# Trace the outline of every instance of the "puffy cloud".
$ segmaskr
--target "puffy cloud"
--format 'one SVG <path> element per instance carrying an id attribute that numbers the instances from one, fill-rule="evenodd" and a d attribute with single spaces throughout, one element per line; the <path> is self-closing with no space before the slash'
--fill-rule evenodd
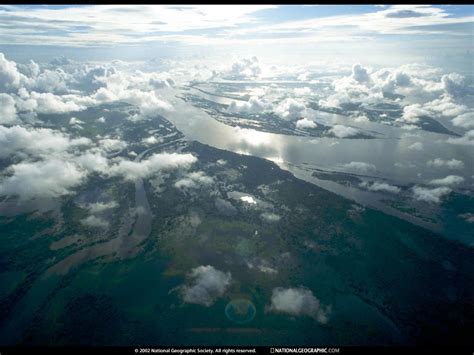
<path id="1" fill-rule="evenodd" d="M 285 100 L 281 101 L 275 109 L 275 113 L 279 116 L 284 119 L 291 120 L 302 117 L 307 107 L 301 102 L 291 98 L 286 98 Z"/>
<path id="2" fill-rule="evenodd" d="M 433 160 L 429 160 L 427 163 L 428 166 L 435 167 L 446 167 L 452 169 L 460 169 L 464 168 L 464 162 L 461 161 L 453 158 L 454 159 L 449 160 L 445 160 L 438 158 L 437 158 Z"/>
<path id="3" fill-rule="evenodd" d="M 437 116 L 441 116 L 452 117 L 456 116 L 461 115 L 469 109 L 464 105 L 454 101 L 452 97 L 448 95 L 443 95 L 438 98 L 424 104 L 423 106 L 423 110 L 427 110 L 430 115 Z"/>
<path id="4" fill-rule="evenodd" d="M 107 174 L 109 171 L 109 163 L 106 157 L 99 153 L 95 152 L 90 152 L 90 151 L 73 158 L 75 163 L 81 167 L 89 172 L 98 172 L 102 174 Z"/>
<path id="5" fill-rule="evenodd" d="M 346 164 L 342 165 L 343 168 L 350 170 L 356 171 L 362 173 L 375 173 L 376 171 L 376 167 L 374 164 L 362 162 L 352 161 L 351 162 Z"/>
<path id="6" fill-rule="evenodd" d="M 456 185 L 461 183 L 464 182 L 464 178 L 460 176 L 454 175 L 449 175 L 444 178 L 431 180 L 429 183 L 432 185 L 438 185 L 447 186 Z"/>
<path id="7" fill-rule="evenodd" d="M 447 94 L 456 97 L 461 97 L 465 95 L 470 92 L 469 88 L 466 85 L 464 76 L 456 73 L 452 73 L 445 75 L 443 75 L 441 80 L 443 84 L 445 90 Z"/>
<path id="8" fill-rule="evenodd" d="M 260 217 L 261 219 L 266 222 L 273 223 L 280 221 L 281 218 L 282 217 L 277 214 L 268 212 L 265 212 L 260 215 Z"/>
<path id="9" fill-rule="evenodd" d="M 257 204 L 256 200 L 251 196 L 244 196 L 240 197 L 240 199 L 243 203 L 244 202 L 250 204 Z"/>
<path id="10" fill-rule="evenodd" d="M 471 130 L 467 132 L 461 137 L 457 138 L 449 138 L 447 141 L 448 143 L 462 145 L 474 145 L 474 130 Z"/>
<path id="11" fill-rule="evenodd" d="M 127 143 L 119 139 L 109 138 L 103 138 L 98 141 L 99 145 L 106 151 L 108 152 L 121 150 L 127 147 Z"/>
<path id="12" fill-rule="evenodd" d="M 233 78 L 238 79 L 245 79 L 256 78 L 261 74 L 262 70 L 259 64 L 258 58 L 254 57 L 250 58 L 244 58 L 238 61 L 233 63 L 231 68 L 228 72 Z"/>
<path id="13" fill-rule="evenodd" d="M 145 144 L 148 145 L 152 145 L 156 144 L 160 142 L 160 139 L 159 139 L 154 136 L 150 136 L 150 137 L 145 138 L 141 141 Z"/>
<path id="14" fill-rule="evenodd" d="M 10 124 L 16 121 L 17 111 L 15 105 L 15 101 L 12 97 L 7 94 L 0 93 L 0 124 Z"/>
<path id="15" fill-rule="evenodd" d="M 117 202 L 113 201 L 109 202 L 99 202 L 87 204 L 85 207 L 88 209 L 91 214 L 94 214 L 101 213 L 108 210 L 113 209 L 118 207 L 118 206 Z"/>
<path id="16" fill-rule="evenodd" d="M 440 187 L 432 189 L 422 187 L 418 186 L 414 186 L 413 188 L 413 192 L 415 199 L 422 201 L 437 203 L 439 203 L 444 196 L 448 195 L 451 191 L 451 189 L 447 187 Z"/>
<path id="17" fill-rule="evenodd" d="M 463 213 L 465 214 L 460 214 L 459 217 L 463 218 L 466 222 L 470 223 L 474 223 L 474 213 Z"/>
<path id="18" fill-rule="evenodd" d="M 208 176 L 202 171 L 196 171 L 198 172 L 193 172 L 189 173 L 183 178 L 180 179 L 173 185 L 177 188 L 181 188 L 179 189 L 185 188 L 189 189 L 194 188 L 198 188 L 204 185 L 210 185 L 214 183 L 214 179 Z"/>
<path id="19" fill-rule="evenodd" d="M 312 128 L 316 128 L 317 126 L 317 124 L 313 121 L 306 118 L 305 118 L 298 120 L 296 123 L 296 127 L 300 129 Z"/>
<path id="20" fill-rule="evenodd" d="M 357 82 L 360 83 L 366 82 L 370 80 L 370 77 L 366 68 L 363 67 L 359 64 L 354 64 L 352 67 L 352 71 L 351 78 Z"/>
<path id="21" fill-rule="evenodd" d="M 109 222 L 100 217 L 94 216 L 95 215 L 91 215 L 85 218 L 86 219 L 81 220 L 81 224 L 82 224 L 88 227 L 96 228 L 105 229 L 109 227 Z"/>
<path id="22" fill-rule="evenodd" d="M 113 176 L 116 175 L 122 176 L 128 180 L 135 180 L 152 176 L 152 175 L 161 170 L 166 170 L 178 168 L 188 168 L 197 161 L 197 158 L 191 154 L 165 153 L 159 153 L 151 156 L 147 159 L 138 162 L 126 160 L 120 160 L 119 163 L 110 166 L 108 173 Z"/>
<path id="23" fill-rule="evenodd" d="M 21 83 L 25 78 L 25 76 L 19 72 L 16 63 L 12 61 L 8 61 L 5 57 L 3 53 L 0 53 L 0 92 L 9 92 L 14 91 L 19 88 Z"/>
<path id="24" fill-rule="evenodd" d="M 245 102 L 239 101 L 232 101 L 227 110 L 230 113 L 243 113 L 256 114 L 271 111 L 272 109 L 272 105 L 266 101 L 262 100 L 255 96 L 252 96 L 249 100 Z"/>
<path id="25" fill-rule="evenodd" d="M 25 152 L 32 155 L 40 155 L 45 154 L 60 153 L 64 152 L 70 148 L 82 145 L 87 145 L 92 142 L 86 138 L 80 138 L 72 139 L 67 134 L 54 130 L 46 128 L 26 128 L 19 126 L 5 127 L 0 125 L 0 157 L 8 157 L 19 152 Z"/>
<path id="26" fill-rule="evenodd" d="M 272 290 L 271 303 L 268 309 L 271 312 L 287 314 L 293 316 L 309 316 L 324 324 L 328 322 L 328 318 L 332 307 L 322 305 L 318 299 L 313 294 L 311 290 L 302 287 L 296 288 L 285 288 L 279 287 Z"/>
<path id="27" fill-rule="evenodd" d="M 65 161 L 57 159 L 49 159 L 51 160 L 32 162 L 22 162 L 11 166 L 6 170 L 10 175 L 3 178 L 0 182 L 0 195 L 17 196 L 22 200 L 37 198 L 54 198 L 71 193 L 71 189 L 83 182 L 86 173 L 80 169 L 75 164 Z"/>
<path id="28" fill-rule="evenodd" d="M 368 190 L 377 192 L 382 191 L 393 193 L 398 193 L 402 190 L 398 187 L 384 182 L 374 182 L 370 185 L 368 182 L 364 182 L 359 185 L 362 187 L 366 187 Z"/>
<path id="29" fill-rule="evenodd" d="M 474 112 L 470 111 L 459 115 L 452 120 L 453 125 L 465 128 L 474 128 Z"/>
<path id="30" fill-rule="evenodd" d="M 403 108 L 403 112 L 402 119 L 407 122 L 414 123 L 418 122 L 419 121 L 419 117 L 425 116 L 429 116 L 430 112 L 421 105 L 419 104 L 411 104 L 413 105 L 408 105 Z"/>
<path id="31" fill-rule="evenodd" d="M 216 300 L 224 294 L 231 283 L 232 278 L 230 272 L 223 272 L 214 268 L 213 266 L 209 265 L 205 266 L 200 266 L 193 269 L 191 271 L 188 275 L 188 283 L 179 288 L 183 301 L 187 303 L 199 304 L 208 307 L 212 305 Z"/>
<path id="32" fill-rule="evenodd" d="M 356 136 L 361 133 L 360 132 L 359 130 L 355 128 L 342 125 L 334 125 L 328 132 L 338 138 L 347 138 Z"/>
<path id="33" fill-rule="evenodd" d="M 85 110 L 87 107 L 79 103 L 74 100 L 75 96 L 71 95 L 65 95 L 61 96 L 55 95 L 51 93 L 40 93 L 32 91 L 30 97 L 30 99 L 35 102 L 35 108 L 36 112 L 41 113 L 49 114 L 54 113 L 63 113 L 79 111 Z"/>
<path id="34" fill-rule="evenodd" d="M 361 123 L 365 122 L 369 122 L 370 121 L 368 117 L 365 115 L 359 115 L 355 117 L 354 118 L 354 122 Z"/>
<path id="35" fill-rule="evenodd" d="M 415 150 L 419 151 L 423 150 L 423 144 L 420 142 L 416 142 L 412 144 L 407 147 L 407 148 L 411 150 Z"/>

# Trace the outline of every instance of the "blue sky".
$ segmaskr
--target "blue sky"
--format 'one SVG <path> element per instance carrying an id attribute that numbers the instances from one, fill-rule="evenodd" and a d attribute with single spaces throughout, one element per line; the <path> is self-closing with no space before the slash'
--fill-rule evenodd
<path id="1" fill-rule="evenodd" d="M 60 51 L 73 56 L 86 53 L 105 58 L 121 53 L 126 56 L 167 55 L 182 55 L 230 52 L 235 53 L 260 52 L 276 57 L 282 57 L 289 53 L 293 55 L 329 55 L 334 52 L 349 56 L 372 56 L 384 53 L 387 58 L 393 54 L 423 57 L 439 54 L 465 56 L 466 49 L 472 48 L 473 36 L 474 7 L 469 5 L 447 6 L 413 5 L 376 6 L 372 5 L 329 5 L 313 6 L 291 5 L 197 5 L 173 6 L 155 5 L 43 6 L 18 6 L 0 5 L 0 50 L 20 59 L 22 54 L 35 52 L 40 57 Z M 133 48 L 133 55 L 123 50 Z"/>

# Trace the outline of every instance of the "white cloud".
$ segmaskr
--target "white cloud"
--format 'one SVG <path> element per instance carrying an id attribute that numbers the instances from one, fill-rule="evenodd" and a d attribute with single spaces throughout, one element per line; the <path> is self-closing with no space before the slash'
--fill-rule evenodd
<path id="1" fill-rule="evenodd" d="M 331 308 L 332 307 L 322 305 L 318 299 L 313 294 L 311 290 L 302 287 L 296 288 L 285 288 L 279 287 L 272 290 L 271 303 L 268 309 L 271 312 L 287 314 L 293 316 L 308 316 L 313 318 L 323 324 L 327 323 Z"/>
<path id="2" fill-rule="evenodd" d="M 188 283 L 179 288 L 183 301 L 187 303 L 199 304 L 208 307 L 212 305 L 216 300 L 224 294 L 231 283 L 232 278 L 230 272 L 223 272 L 214 268 L 213 266 L 209 265 L 205 266 L 200 266 L 193 269 L 191 271 L 188 275 Z"/>
<path id="3" fill-rule="evenodd" d="M 450 138 L 446 141 L 451 144 L 464 145 L 474 145 L 474 130 L 471 130 L 467 132 L 461 137 L 457 138 Z"/>
<path id="4" fill-rule="evenodd" d="M 265 212 L 261 214 L 260 217 L 262 220 L 270 223 L 274 223 L 280 221 L 281 218 L 282 217 L 277 214 L 269 212 Z"/>
<path id="5" fill-rule="evenodd" d="M 15 122 L 17 117 L 17 111 L 15 105 L 15 101 L 12 97 L 7 94 L 0 93 L 0 124 L 11 124 Z"/>
<path id="6" fill-rule="evenodd" d="M 99 144 L 104 150 L 108 152 L 121 150 L 127 147 L 127 143 L 119 139 L 111 138 L 104 138 L 99 140 Z"/>
<path id="7" fill-rule="evenodd" d="M 311 128 L 316 128 L 317 126 L 317 124 L 313 121 L 306 118 L 305 118 L 298 120 L 296 123 L 296 127 L 300 129 Z"/>
<path id="8" fill-rule="evenodd" d="M 286 98 L 285 100 L 281 101 L 275 109 L 275 113 L 282 118 L 288 120 L 292 120 L 303 117 L 306 107 L 303 102 L 290 98 Z"/>
<path id="9" fill-rule="evenodd" d="M 403 114 L 402 119 L 406 122 L 412 123 L 416 123 L 419 121 L 419 117 L 424 116 L 429 116 L 430 112 L 422 107 L 422 105 L 418 104 L 414 104 L 406 106 L 403 109 Z"/>
<path id="10" fill-rule="evenodd" d="M 329 131 L 329 133 L 333 134 L 335 137 L 340 138 L 347 138 L 356 136 L 361 133 L 360 132 L 359 130 L 355 128 L 342 125 L 334 125 Z"/>
<path id="11" fill-rule="evenodd" d="M 354 64 L 352 67 L 352 71 L 351 78 L 357 82 L 360 83 L 366 82 L 370 80 L 370 76 L 368 73 L 367 69 L 363 67 L 359 64 Z"/>
<path id="12" fill-rule="evenodd" d="M 253 96 L 247 101 L 232 101 L 227 110 L 230 113 L 244 113 L 255 114 L 267 112 L 272 110 L 272 104 L 262 100 L 255 96 Z"/>
<path id="13" fill-rule="evenodd" d="M 415 199 L 428 202 L 439 203 L 444 196 L 448 195 L 451 191 L 451 189 L 447 187 L 440 187 L 432 189 L 422 187 L 418 186 L 414 186 L 413 191 Z"/>
<path id="14" fill-rule="evenodd" d="M 257 78 L 261 74 L 262 70 L 259 63 L 258 58 L 254 57 L 250 58 L 244 58 L 240 60 L 233 63 L 230 70 L 226 73 L 231 75 L 234 79 L 248 79 Z"/>
<path id="15" fill-rule="evenodd" d="M 110 166 L 108 173 L 113 176 L 116 175 L 122 176 L 128 180 L 137 180 L 137 179 L 149 177 L 161 170 L 166 170 L 180 168 L 188 168 L 197 161 L 197 158 L 191 154 L 165 153 L 159 153 L 151 156 L 147 159 L 138 162 L 126 160 L 121 160 L 116 164 Z"/>
<path id="16" fill-rule="evenodd" d="M 463 213 L 465 214 L 460 214 L 459 217 L 463 218 L 466 222 L 470 223 L 474 223 L 474 213 Z"/>
<path id="17" fill-rule="evenodd" d="M 85 207 L 88 209 L 91 214 L 94 214 L 101 213 L 108 210 L 113 209 L 118 207 L 118 206 L 117 202 L 113 201 L 105 203 L 106 202 L 99 202 L 87 204 Z"/>
<path id="18" fill-rule="evenodd" d="M 385 191 L 391 193 L 398 193 L 402 190 L 398 187 L 384 182 L 373 182 L 372 184 L 366 183 L 368 182 L 364 182 L 360 184 L 360 186 L 365 187 L 369 190 L 378 192 L 381 191 Z"/>
<path id="19" fill-rule="evenodd" d="M 432 185 L 438 185 L 447 186 L 456 185 L 461 183 L 464 182 L 464 178 L 460 176 L 454 175 L 449 175 L 444 178 L 431 180 L 429 183 Z"/>
<path id="20" fill-rule="evenodd" d="M 47 154 L 62 153 L 73 147 L 91 144 L 90 140 L 86 138 L 71 138 L 67 134 L 48 128 L 26 128 L 19 126 L 5 127 L 0 125 L 0 157 L 8 157 L 17 153 L 22 152 L 37 156 Z"/>
<path id="21" fill-rule="evenodd" d="M 449 160 L 445 160 L 438 158 L 437 158 L 433 160 L 429 160 L 427 163 L 428 166 L 435 167 L 446 167 L 452 169 L 460 169 L 464 168 L 464 162 L 461 161 L 453 158 L 454 159 Z"/>
<path id="22" fill-rule="evenodd" d="M 416 142 L 412 144 L 407 147 L 407 149 L 420 151 L 423 150 L 423 143 L 419 142 Z"/>
<path id="23" fill-rule="evenodd" d="M 160 140 L 154 136 L 150 136 L 150 137 L 145 138 L 141 141 L 145 144 L 148 145 L 152 145 L 156 144 L 160 142 Z"/>
<path id="24" fill-rule="evenodd" d="M 109 222 L 105 220 L 102 218 L 95 216 L 91 215 L 85 218 L 86 219 L 81 220 L 81 224 L 82 224 L 88 227 L 104 229 L 109 227 Z"/>
<path id="25" fill-rule="evenodd" d="M 75 187 L 84 181 L 86 173 L 78 168 L 75 164 L 57 159 L 50 159 L 50 160 L 31 162 L 23 162 L 10 166 L 7 170 L 8 176 L 3 178 L 0 182 L 0 195 L 17 196 L 22 200 L 37 198 L 53 198 L 72 193 L 71 189 Z"/>
<path id="26" fill-rule="evenodd" d="M 375 173 L 376 171 L 376 166 L 373 164 L 364 162 L 350 161 L 352 162 L 345 164 L 341 166 L 346 169 L 351 170 L 362 173 Z"/>
<path id="27" fill-rule="evenodd" d="M 474 128 L 474 111 L 469 111 L 471 112 L 466 112 L 455 117 L 452 121 L 452 123 L 456 126 L 462 127 L 465 128 Z"/>
<path id="28" fill-rule="evenodd" d="M 191 172 L 185 175 L 185 177 L 178 180 L 174 185 L 177 188 L 183 189 L 184 188 L 190 189 L 194 188 L 198 188 L 202 186 L 211 185 L 214 183 L 214 179 L 208 176 L 202 171 L 195 172 Z"/>
<path id="29" fill-rule="evenodd" d="M 21 83 L 26 77 L 18 71 L 16 63 L 12 61 L 6 59 L 3 53 L 0 53 L 0 92 L 9 92 L 14 91 L 20 87 Z"/>
<path id="30" fill-rule="evenodd" d="M 244 196 L 240 197 L 240 199 L 243 203 L 244 202 L 250 204 L 257 204 L 256 200 L 251 196 Z"/>

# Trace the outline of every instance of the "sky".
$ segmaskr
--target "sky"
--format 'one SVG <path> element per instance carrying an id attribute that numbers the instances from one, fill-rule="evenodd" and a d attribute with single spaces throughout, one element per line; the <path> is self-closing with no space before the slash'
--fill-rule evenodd
<path id="1" fill-rule="evenodd" d="M 417 5 L 323 5 L 317 6 L 297 5 L 94 5 L 56 6 L 0 5 L 0 51 L 17 61 L 27 61 L 32 58 L 38 61 L 47 61 L 56 56 L 63 55 L 80 60 L 145 60 L 154 57 L 223 57 L 256 55 L 267 60 L 291 63 L 297 60 L 331 60 L 343 58 L 349 62 L 362 62 L 370 64 L 390 65 L 392 60 L 398 64 L 420 61 L 438 65 L 452 65 L 464 72 L 472 71 L 471 59 L 473 40 L 474 7 L 469 5 L 443 6 Z"/>

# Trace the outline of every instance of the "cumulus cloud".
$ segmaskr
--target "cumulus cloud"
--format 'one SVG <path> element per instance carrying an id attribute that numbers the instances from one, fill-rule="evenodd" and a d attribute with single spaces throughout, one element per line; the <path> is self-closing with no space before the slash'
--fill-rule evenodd
<path id="1" fill-rule="evenodd" d="M 445 167 L 451 169 L 460 169 L 464 168 L 464 162 L 453 158 L 454 159 L 448 160 L 444 160 L 439 158 L 435 158 L 437 159 L 429 160 L 427 163 L 428 166 L 435 167 Z"/>
<path id="2" fill-rule="evenodd" d="M 364 187 L 371 191 L 373 191 L 378 192 L 383 191 L 391 193 L 398 193 L 402 190 L 398 187 L 384 182 L 374 182 L 371 184 L 367 182 L 364 182 L 359 185 L 362 187 Z"/>
<path id="3" fill-rule="evenodd" d="M 364 162 L 350 161 L 352 162 L 342 165 L 343 168 L 354 171 L 362 173 L 375 173 L 376 171 L 376 166 L 373 164 Z"/>
<path id="4" fill-rule="evenodd" d="M 86 175 L 86 173 L 80 169 L 75 164 L 57 159 L 49 159 L 51 160 L 32 162 L 23 162 L 10 166 L 7 170 L 8 176 L 0 180 L 0 195 L 13 196 L 17 196 L 22 200 L 26 200 L 34 198 L 53 198 L 72 193 L 71 189 L 83 182 Z"/>
<path id="5" fill-rule="evenodd" d="M 46 93 L 40 93 L 33 91 L 29 97 L 34 106 L 35 111 L 39 113 L 49 114 L 60 113 L 75 112 L 84 110 L 88 107 L 80 103 L 76 102 L 77 96 L 71 95 L 65 95 L 59 96 L 48 92 Z"/>
<path id="6" fill-rule="evenodd" d="M 208 176 L 202 171 L 198 171 L 196 172 L 191 172 L 187 174 L 182 178 L 177 181 L 174 185 L 176 188 L 183 189 L 189 189 L 198 188 L 202 186 L 214 184 L 214 179 Z"/>
<path id="7" fill-rule="evenodd" d="M 154 136 L 150 136 L 150 137 L 145 138 L 141 141 L 145 144 L 148 145 L 152 145 L 156 144 L 160 142 L 160 140 Z"/>
<path id="8" fill-rule="evenodd" d="M 460 176 L 454 175 L 449 175 L 444 178 L 431 180 L 429 183 L 432 185 L 436 185 L 447 186 L 456 185 L 461 183 L 464 182 L 464 178 Z"/>
<path id="9" fill-rule="evenodd" d="M 256 200 L 251 196 L 244 196 L 240 197 L 240 199 L 243 203 L 244 202 L 250 204 L 255 204 L 253 205 L 257 204 Z"/>
<path id="10" fill-rule="evenodd" d="M 306 118 L 305 118 L 298 120 L 296 123 L 296 127 L 300 129 L 312 128 L 316 128 L 317 126 L 317 124 L 313 121 Z"/>
<path id="11" fill-rule="evenodd" d="M 412 144 L 407 147 L 407 148 L 411 150 L 415 150 L 419 151 L 423 150 L 423 144 L 420 142 L 416 142 Z"/>
<path id="12" fill-rule="evenodd" d="M 258 77 L 261 74 L 262 70 L 259 63 L 258 58 L 254 56 L 255 57 L 249 58 L 244 58 L 233 63 L 230 70 L 226 73 L 236 79 L 250 79 Z"/>
<path id="13" fill-rule="evenodd" d="M 232 101 L 228 107 L 226 112 L 233 113 L 243 113 L 256 114 L 271 111 L 272 107 L 271 103 L 265 101 L 253 95 L 248 101 Z"/>
<path id="14" fill-rule="evenodd" d="M 324 324 L 328 322 L 328 318 L 331 311 L 331 307 L 322 305 L 318 299 L 313 294 L 311 290 L 302 287 L 294 288 L 287 288 L 277 287 L 272 290 L 271 303 L 267 309 L 271 312 L 287 314 L 293 316 L 309 316 Z"/>
<path id="15" fill-rule="evenodd" d="M 17 117 L 17 112 L 15 104 L 15 101 L 12 97 L 7 94 L 0 93 L 0 124 L 11 124 L 15 122 Z"/>
<path id="16" fill-rule="evenodd" d="M 99 146 L 103 148 L 104 150 L 108 152 L 121 150 L 127 147 L 127 143 L 119 139 L 111 138 L 103 138 L 98 141 Z"/>
<path id="17" fill-rule="evenodd" d="M 469 111 L 471 112 L 466 112 L 457 116 L 453 119 L 452 120 L 453 125 L 460 127 L 467 128 L 474 128 L 474 111 Z"/>
<path id="18" fill-rule="evenodd" d="M 422 201 L 430 202 L 435 203 L 439 203 L 444 196 L 448 195 L 451 191 L 451 189 L 447 187 L 440 187 L 432 189 L 422 187 L 418 186 L 414 186 L 413 188 L 413 192 L 415 199 Z"/>
<path id="19" fill-rule="evenodd" d="M 91 214 L 94 214 L 101 213 L 108 210 L 115 208 L 119 207 L 118 206 L 117 202 L 113 201 L 109 201 L 111 202 L 99 202 L 87 204 L 85 207 L 88 209 Z"/>
<path id="20" fill-rule="evenodd" d="M 463 218 L 466 222 L 470 223 L 474 223 L 474 213 L 463 213 L 465 214 L 460 214 L 459 217 Z"/>
<path id="21" fill-rule="evenodd" d="M 109 222 L 100 217 L 94 216 L 95 215 L 91 215 L 85 218 L 86 219 L 81 220 L 81 224 L 82 224 L 88 227 L 94 228 L 105 229 L 109 227 Z"/>
<path id="22" fill-rule="evenodd" d="M 275 109 L 274 112 L 280 117 L 287 120 L 293 120 L 302 117 L 307 107 L 301 102 L 291 98 L 287 98 L 280 102 Z"/>
<path id="23" fill-rule="evenodd" d="M 426 109 L 421 106 L 423 105 L 417 104 L 411 104 L 413 105 L 408 105 L 403 108 L 403 112 L 402 119 L 406 122 L 412 123 L 416 123 L 418 122 L 420 117 L 425 116 L 427 116 L 431 113 Z"/>
<path id="24" fill-rule="evenodd" d="M 24 152 L 36 156 L 44 154 L 61 153 L 66 151 L 70 148 L 82 145 L 87 145 L 92 142 L 86 138 L 72 138 L 68 135 L 59 131 L 47 128 L 27 128 L 19 126 L 5 127 L 0 125 L 0 157 L 8 157 L 19 152 Z"/>
<path id="25" fill-rule="evenodd" d="M 213 266 L 208 265 L 206 266 L 200 266 L 193 269 L 191 271 L 187 276 L 187 283 L 179 288 L 183 301 L 187 303 L 197 304 L 209 307 L 220 297 L 224 294 L 231 283 L 232 278 L 230 272 L 223 272 L 214 268 Z"/>
<path id="26" fill-rule="evenodd" d="M 280 215 L 273 213 L 269 212 L 265 212 L 261 214 L 260 217 L 263 221 L 270 223 L 275 223 L 279 221 L 280 221 L 281 217 Z"/>
<path id="27" fill-rule="evenodd" d="M 347 138 L 356 136 L 361 133 L 360 132 L 359 130 L 355 128 L 342 125 L 334 125 L 328 132 L 338 138 Z"/>
<path id="28" fill-rule="evenodd" d="M 460 97 L 464 96 L 470 92 L 471 92 L 465 82 L 465 77 L 457 73 L 450 73 L 442 76 L 442 82 L 446 93 L 454 97 Z"/>
<path id="29" fill-rule="evenodd" d="M 152 176 L 152 175 L 161 170 L 167 170 L 179 168 L 188 168 L 197 161 L 197 158 L 191 154 L 167 153 L 159 153 L 151 156 L 147 159 L 138 162 L 126 160 L 120 160 L 119 163 L 110 166 L 108 173 L 113 176 L 118 175 L 123 177 L 128 180 L 135 180 Z"/>
<path id="30" fill-rule="evenodd" d="M 366 68 L 363 67 L 359 64 L 354 64 L 352 67 L 352 71 L 351 78 L 357 82 L 360 83 L 366 82 L 370 80 L 370 77 Z"/>
<path id="31" fill-rule="evenodd" d="M 6 59 L 3 53 L 0 53 L 0 92 L 9 92 L 14 91 L 19 88 L 21 83 L 25 78 L 25 76 L 19 72 L 16 63 L 12 61 Z"/>
<path id="32" fill-rule="evenodd" d="M 450 138 L 446 141 L 451 144 L 464 145 L 474 145 L 474 130 L 471 130 L 467 132 L 461 137 L 457 138 Z"/>

